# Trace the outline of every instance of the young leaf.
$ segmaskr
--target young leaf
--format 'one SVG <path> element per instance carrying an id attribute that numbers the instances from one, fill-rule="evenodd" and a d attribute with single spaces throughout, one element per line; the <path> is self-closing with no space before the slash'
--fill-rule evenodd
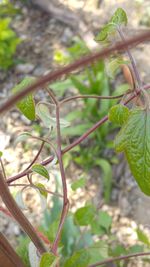
<path id="1" fill-rule="evenodd" d="M 40 183 L 36 183 L 35 185 L 37 186 L 40 193 L 40 194 L 46 198 L 47 198 L 48 193 L 46 192 L 48 191 L 45 191 L 45 186 L 44 185 Z M 43 188 L 44 190 L 42 190 Z"/>
<path id="2" fill-rule="evenodd" d="M 59 257 L 56 257 L 54 254 L 46 252 L 47 253 L 42 254 L 42 256 L 40 260 L 40 264 L 39 267 L 55 267 L 59 259 Z"/>
<path id="3" fill-rule="evenodd" d="M 48 179 L 48 181 L 50 177 L 48 171 L 47 170 L 43 165 L 39 164 L 34 164 L 31 169 L 33 170 L 31 171 L 33 171 Z"/>
<path id="4" fill-rule="evenodd" d="M 79 188 L 80 188 L 84 187 L 86 183 L 86 179 L 85 178 L 81 178 L 77 180 L 71 185 L 72 190 L 75 191 Z"/>
<path id="5" fill-rule="evenodd" d="M 128 118 L 130 113 L 129 109 L 125 106 L 121 104 L 116 104 L 118 105 L 115 105 L 109 110 L 108 117 L 110 121 L 120 126 L 121 126 L 126 122 Z"/>
<path id="6" fill-rule="evenodd" d="M 116 31 L 117 26 L 120 26 L 122 24 L 126 25 L 127 23 L 127 16 L 125 12 L 122 8 L 118 8 L 112 17 L 109 23 L 108 23 L 101 29 L 100 33 L 96 36 L 95 41 L 103 41 L 107 40 L 108 36 L 110 36 L 110 35 L 115 33 Z"/>
<path id="7" fill-rule="evenodd" d="M 31 241 L 29 244 L 28 250 L 29 258 L 29 259 L 31 267 L 39 267 L 39 257 L 37 251 L 37 249 Z"/>
<path id="8" fill-rule="evenodd" d="M 16 104 L 17 107 L 25 117 L 32 121 L 33 120 L 35 120 L 35 106 L 33 96 L 34 95 L 30 94 L 28 95 L 21 100 Z M 31 78 L 32 77 L 28 78 L 30 77 L 23 79 L 21 82 L 12 89 L 13 93 L 16 93 L 22 90 L 26 87 L 32 84 L 35 80 L 33 77 Z"/>
<path id="9" fill-rule="evenodd" d="M 117 25 L 121 25 L 122 24 L 126 25 L 128 21 L 126 13 L 122 8 L 118 8 L 115 12 L 110 21 L 111 22 Z"/>
<path id="10" fill-rule="evenodd" d="M 0 159 L 2 157 L 3 153 L 4 152 L 0 151 Z"/>
<path id="11" fill-rule="evenodd" d="M 115 140 L 115 147 L 117 152 L 124 152 L 125 154 L 131 171 L 140 188 L 146 195 L 150 195 L 150 110 L 148 109 L 136 108 L 132 110 L 131 109 L 128 119 L 123 125 Z"/>
<path id="12" fill-rule="evenodd" d="M 92 221 L 94 214 L 95 210 L 94 210 L 93 206 L 89 205 L 90 206 L 87 206 L 80 208 L 75 212 L 74 217 L 75 223 L 80 225 L 81 226 L 85 226 L 89 224 L 90 224 L 91 220 Z"/>
<path id="13" fill-rule="evenodd" d="M 64 267 L 87 267 L 89 263 L 90 259 L 90 256 L 88 252 L 84 249 L 85 250 L 81 250 L 76 252 L 68 259 L 67 260 L 64 265 Z"/>
<path id="14" fill-rule="evenodd" d="M 116 30 L 116 28 L 115 24 L 111 23 L 106 24 L 101 30 L 100 33 L 97 33 L 99 34 L 95 37 L 95 41 L 105 41 L 110 34 L 114 34 Z"/>

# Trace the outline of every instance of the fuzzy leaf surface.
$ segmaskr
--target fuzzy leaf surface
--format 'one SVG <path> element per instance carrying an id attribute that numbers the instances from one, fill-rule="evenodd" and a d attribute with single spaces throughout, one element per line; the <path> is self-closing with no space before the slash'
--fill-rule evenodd
<path id="1" fill-rule="evenodd" d="M 111 19 L 111 22 L 117 25 L 121 25 L 122 24 L 126 25 L 128 21 L 126 13 L 122 8 L 118 8 L 115 12 Z"/>
<path id="2" fill-rule="evenodd" d="M 56 266 L 57 262 L 58 262 L 59 258 L 54 255 L 54 254 L 46 252 L 46 253 L 43 254 L 40 260 L 40 266 L 38 267 L 52 267 Z"/>
<path id="3" fill-rule="evenodd" d="M 128 118 L 130 113 L 129 109 L 125 106 L 121 104 L 116 104 L 118 105 L 115 105 L 109 110 L 108 117 L 110 121 L 120 126 L 121 126 L 126 122 Z"/>
<path id="4" fill-rule="evenodd" d="M 29 94 L 21 100 L 16 104 L 17 107 L 24 116 L 30 120 L 35 120 L 35 105 L 34 101 L 33 96 L 32 94 Z M 13 93 L 16 93 L 22 90 L 26 87 L 32 84 L 35 80 L 35 78 L 28 77 L 24 79 L 17 85 L 12 89 Z"/>
<path id="5" fill-rule="evenodd" d="M 117 152 L 124 152 L 126 156 L 131 172 L 132 173 L 140 188 L 146 195 L 150 195 L 150 110 L 146 109 L 136 108 L 131 111 L 127 121 L 123 125 L 115 140 L 115 147 Z"/>

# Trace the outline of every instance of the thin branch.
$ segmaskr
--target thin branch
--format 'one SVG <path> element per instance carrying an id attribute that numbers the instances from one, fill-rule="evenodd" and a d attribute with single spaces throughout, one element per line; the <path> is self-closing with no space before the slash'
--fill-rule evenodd
<path id="1" fill-rule="evenodd" d="M 104 117 L 88 130 L 86 131 L 88 132 L 84 133 L 84 138 L 83 138 L 82 139 L 83 135 L 76 140 L 71 144 L 67 146 L 67 147 L 62 150 L 62 154 L 64 154 L 69 151 L 77 145 L 79 144 L 86 138 L 95 130 L 108 120 L 108 118 L 106 117 Z M 9 184 L 14 181 L 18 179 L 31 173 L 33 172 L 30 170 L 27 171 L 24 171 L 7 179 L 7 183 Z M 141 93 L 141 90 L 139 89 L 136 94 L 132 94 L 124 104 L 126 105 L 128 103 L 135 98 Z M 54 158 L 52 155 L 51 157 L 50 157 L 42 162 L 41 164 L 44 166 L 45 166 L 51 162 Z M 148 84 L 143 86 L 143 89 L 148 90 L 150 88 L 150 84 Z"/>
<path id="2" fill-rule="evenodd" d="M 53 192 L 45 188 L 40 187 L 40 188 L 32 183 L 31 181 L 30 184 L 9 184 L 9 186 L 15 186 L 13 187 L 17 186 L 15 187 L 19 186 L 18 187 L 20 186 L 21 187 L 25 186 L 28 187 L 26 186 L 30 187 L 41 190 L 41 191 L 46 192 L 55 196 L 63 198 L 63 196 L 61 194 Z"/>
<path id="3" fill-rule="evenodd" d="M 59 197 L 63 198 L 63 195 L 62 195 L 58 193 L 53 192 L 47 189 L 40 187 L 40 188 L 37 186 L 33 184 L 30 186 L 36 189 L 39 189 L 41 191 L 46 192 L 53 195 L 57 197 Z"/>
<path id="4" fill-rule="evenodd" d="M 130 258 L 144 256 L 150 256 L 150 252 L 140 252 L 142 253 L 137 253 L 129 254 L 124 256 L 120 256 L 104 260 L 88 266 L 89 267 L 95 267 L 105 265 L 109 263 L 122 260 L 126 260 Z"/>
<path id="5" fill-rule="evenodd" d="M 47 251 L 45 247 L 40 239 L 36 233 L 32 225 L 31 224 L 20 209 L 16 203 L 9 190 L 6 181 L 3 176 L 2 172 L 0 172 L 0 195 L 4 203 L 13 216 L 20 225 L 22 228 L 28 235 L 29 236 L 36 247 L 41 254 Z"/>
<path id="6" fill-rule="evenodd" d="M 106 48 L 99 52 L 94 53 L 84 57 L 78 60 L 73 63 L 61 68 L 46 75 L 39 79 L 31 85 L 27 87 L 23 90 L 14 95 L 3 104 L 1 105 L 0 109 L 0 113 L 7 111 L 13 106 L 20 100 L 28 94 L 42 87 L 48 83 L 50 84 L 51 83 L 64 75 L 66 75 L 79 68 L 92 64 L 97 60 L 104 58 L 108 56 L 113 52 L 118 51 L 122 51 L 127 47 L 125 46 L 130 46 L 137 45 L 137 43 L 148 40 L 150 37 L 150 30 L 147 30 L 147 31 L 141 34 L 122 42 L 119 42 L 111 47 Z"/>
<path id="7" fill-rule="evenodd" d="M 103 100 L 111 99 L 109 100 L 114 99 L 118 99 L 124 96 L 124 94 L 120 94 L 122 95 L 114 96 L 107 96 L 91 95 L 80 95 L 69 97 L 61 101 L 60 100 L 60 105 L 61 105 L 70 101 L 77 99 L 84 99 L 91 98 L 100 100 L 104 99 Z"/>
<path id="8" fill-rule="evenodd" d="M 133 70 L 134 74 L 138 84 L 138 88 L 142 88 L 142 83 L 139 72 L 138 71 L 134 57 L 132 55 L 128 46 L 126 46 L 126 51 L 130 60 Z M 117 28 L 117 29 L 120 36 L 123 42 L 125 42 L 125 38 L 123 33 L 120 27 Z"/>
<path id="9" fill-rule="evenodd" d="M 44 146 L 45 142 L 45 141 L 46 140 L 42 141 L 41 145 L 39 149 L 39 150 L 34 158 L 29 165 L 25 170 L 25 171 L 31 168 L 34 163 L 35 163 L 39 156 Z"/>
<path id="10" fill-rule="evenodd" d="M 13 186 L 16 187 L 14 186 L 19 187 L 17 186 L 24 187 L 30 187 L 30 184 L 25 184 L 21 183 L 23 184 L 20 183 L 18 184 L 9 184 L 9 186 Z"/>
<path id="11" fill-rule="evenodd" d="M 58 244 L 60 239 L 60 235 L 67 215 L 69 203 L 67 193 L 67 186 L 65 172 L 62 158 L 61 139 L 60 120 L 59 101 L 58 102 L 52 91 L 49 91 L 49 94 L 56 106 L 56 120 L 57 138 L 57 156 L 59 164 L 60 172 L 62 181 L 63 193 L 63 208 L 61 214 L 60 222 L 58 228 L 55 239 L 52 245 L 51 251 L 56 255 L 57 253 Z"/>

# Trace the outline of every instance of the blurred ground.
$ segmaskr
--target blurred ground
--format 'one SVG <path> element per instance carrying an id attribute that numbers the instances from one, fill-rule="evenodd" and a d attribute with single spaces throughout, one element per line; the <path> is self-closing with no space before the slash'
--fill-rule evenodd
<path id="1" fill-rule="evenodd" d="M 75 0 L 65 0 L 58 4 L 53 1 L 50 12 L 46 12 L 40 8 L 31 5 L 27 6 L 20 5 L 20 1 L 16 2 L 22 8 L 22 14 L 16 17 L 12 25 L 20 37 L 23 41 L 18 49 L 17 58 L 20 63 L 15 66 L 8 72 L 0 72 L 0 101 L 2 102 L 11 95 L 11 88 L 22 79 L 25 75 L 32 75 L 38 77 L 54 69 L 53 56 L 54 49 L 63 49 L 71 44 L 72 38 L 76 35 L 80 36 L 88 42 L 89 47 L 93 48 L 95 44 L 93 41 L 93 37 L 101 27 L 110 17 L 117 7 L 123 7 L 126 11 L 129 17 L 129 24 L 125 34 L 129 36 L 139 32 L 148 26 L 142 25 L 145 15 L 144 15 L 149 5 L 149 1 L 142 1 L 104 0 L 100 1 L 96 0 L 79 1 Z M 95 170 L 90 171 L 88 183 L 90 185 L 85 190 L 73 195 L 71 189 L 69 191 L 70 199 L 72 208 L 76 203 L 76 208 L 83 205 L 90 196 L 94 197 L 94 201 L 100 204 L 104 210 L 108 210 L 113 217 L 114 223 L 114 230 L 118 236 L 119 240 L 125 244 L 131 245 L 138 241 L 134 231 L 138 223 L 149 227 L 150 221 L 150 209 L 149 211 L 150 200 L 139 191 L 122 157 L 120 157 L 120 164 L 117 168 L 113 166 L 114 176 L 119 186 L 112 190 L 112 198 L 113 206 L 104 205 L 101 196 L 101 181 L 100 183 L 101 174 Z M 26 168 L 29 163 L 31 158 L 37 153 L 38 148 L 35 144 L 31 152 L 26 148 L 23 152 L 21 144 L 14 149 L 14 143 L 17 133 L 30 129 L 30 123 L 13 108 L 6 116 L 2 118 L 0 132 L 0 150 L 4 151 L 4 162 L 6 165 L 6 170 L 8 177 Z M 150 48 L 148 44 L 140 44 L 137 48 L 133 49 L 133 54 L 136 59 L 138 68 L 145 82 L 149 81 L 150 57 Z M 28 215 L 30 215 L 31 221 L 38 224 L 40 210 L 39 203 L 34 193 L 29 192 L 26 196 L 26 202 L 29 207 Z M 14 242 L 13 235 L 18 236 L 21 230 L 10 220 L 4 215 L 0 213 L 2 220 L 0 230 L 4 230 L 7 236 L 11 237 L 12 242 Z M 70 189 L 70 182 L 75 177 L 79 177 L 82 171 L 72 163 L 67 172 L 68 182 Z M 47 96 L 41 89 L 37 98 L 44 100 Z M 54 190 L 54 178 L 48 186 Z M 48 156 L 45 150 L 40 158 L 42 159 Z M 138 261 L 138 267 L 146 266 Z M 130 266 L 137 266 L 136 263 Z M 45 4 L 49 1 L 42 2 Z"/>

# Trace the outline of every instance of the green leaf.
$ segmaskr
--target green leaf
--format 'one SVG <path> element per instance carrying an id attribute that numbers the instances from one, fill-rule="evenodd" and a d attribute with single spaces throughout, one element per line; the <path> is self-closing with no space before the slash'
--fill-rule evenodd
<path id="1" fill-rule="evenodd" d="M 85 250 L 81 250 L 76 252 L 68 259 L 67 260 L 64 265 L 64 267 L 87 267 L 89 263 L 90 259 L 90 257 L 89 253 Z"/>
<path id="2" fill-rule="evenodd" d="M 91 205 L 90 205 L 80 208 L 75 212 L 74 217 L 75 223 L 81 225 L 79 226 L 84 226 L 89 225 L 93 218 L 95 211 L 93 206 Z"/>
<path id="3" fill-rule="evenodd" d="M 112 223 L 112 219 L 110 215 L 106 212 L 104 211 L 100 211 L 99 214 L 98 218 L 99 216 L 99 223 L 102 227 L 108 231 L 110 228 Z"/>
<path id="4" fill-rule="evenodd" d="M 109 110 L 108 117 L 110 121 L 120 126 L 121 126 L 126 122 L 128 118 L 130 113 L 129 109 L 125 106 L 121 104 L 116 104 L 118 105 L 115 105 Z"/>
<path id="5" fill-rule="evenodd" d="M 91 265 L 107 258 L 108 258 L 108 243 L 105 241 L 102 240 L 98 242 L 91 246 L 87 249 L 89 253 L 90 257 L 90 261 L 89 264 L 91 264 Z"/>
<path id="6" fill-rule="evenodd" d="M 33 96 L 32 94 L 29 94 L 21 100 L 16 104 L 17 107 L 25 117 L 32 121 L 33 120 L 35 120 L 35 105 L 34 101 Z M 35 78 L 28 77 L 28 78 L 23 79 L 21 82 L 12 89 L 13 93 L 16 93 L 21 91 L 26 87 L 30 85 L 34 82 L 35 82 Z"/>
<path id="7" fill-rule="evenodd" d="M 108 23 L 101 29 L 100 33 L 96 36 L 95 41 L 106 41 L 108 37 L 116 32 L 116 28 L 122 24 L 126 25 L 127 23 L 127 16 L 125 12 L 122 8 L 118 8 L 112 17 L 109 23 Z"/>
<path id="8" fill-rule="evenodd" d="M 126 249 L 122 244 L 117 244 L 115 247 L 110 250 L 110 255 L 114 257 L 117 257 L 122 255 L 126 255 L 127 254 L 127 250 Z"/>
<path id="9" fill-rule="evenodd" d="M 45 253 L 43 253 L 41 258 L 40 261 L 40 266 L 38 267 L 55 267 L 58 262 L 59 258 L 60 257 L 56 257 L 54 254 L 47 252 Z"/>
<path id="10" fill-rule="evenodd" d="M 105 25 L 98 34 L 95 38 L 95 41 L 99 42 L 100 41 L 105 41 L 107 39 L 110 34 L 114 34 L 116 30 L 116 27 L 114 23 L 109 23 Z"/>
<path id="11" fill-rule="evenodd" d="M 47 192 L 46 190 L 45 192 L 45 186 L 44 185 L 40 183 L 38 183 L 34 184 L 38 187 L 40 194 L 46 198 L 47 198 L 48 193 Z M 42 191 L 42 189 L 43 189 L 43 190 Z"/>
<path id="12" fill-rule="evenodd" d="M 0 151 L 0 159 L 2 157 L 3 153 L 4 152 Z"/>
<path id="13" fill-rule="evenodd" d="M 124 152 L 128 162 L 131 171 L 140 188 L 146 195 L 150 195 L 150 110 L 148 109 L 136 108 L 131 111 L 127 121 L 123 124 L 123 126 L 118 134 L 115 139 L 115 148 L 117 152 Z"/>
<path id="14" fill-rule="evenodd" d="M 110 21 L 111 22 L 117 25 L 121 25 L 122 24 L 126 25 L 128 21 L 126 13 L 122 8 L 118 8 L 115 12 Z"/>
<path id="15" fill-rule="evenodd" d="M 73 183 L 72 183 L 71 187 L 73 191 L 75 191 L 79 188 L 80 188 L 84 187 L 86 183 L 86 179 L 85 178 L 81 178 L 77 180 Z"/>
<path id="16" fill-rule="evenodd" d="M 90 224 L 91 228 L 91 233 L 95 235 L 101 236 L 105 234 L 106 234 L 106 232 L 104 228 L 100 225 L 99 220 L 96 219 L 98 218 L 94 218 L 91 222 Z"/>
<path id="17" fill-rule="evenodd" d="M 139 242 L 140 241 L 149 247 L 150 247 L 150 241 L 148 237 L 142 230 L 138 228 L 136 231 L 138 238 Z"/>
<path id="18" fill-rule="evenodd" d="M 48 171 L 47 170 L 43 165 L 39 164 L 34 164 L 31 169 L 33 170 L 31 171 L 33 171 L 48 179 L 48 181 L 50 177 Z"/>
<path id="19" fill-rule="evenodd" d="M 141 245 L 140 245 L 137 244 L 132 246 L 128 249 L 128 253 L 139 253 L 144 251 L 144 247 Z"/>

